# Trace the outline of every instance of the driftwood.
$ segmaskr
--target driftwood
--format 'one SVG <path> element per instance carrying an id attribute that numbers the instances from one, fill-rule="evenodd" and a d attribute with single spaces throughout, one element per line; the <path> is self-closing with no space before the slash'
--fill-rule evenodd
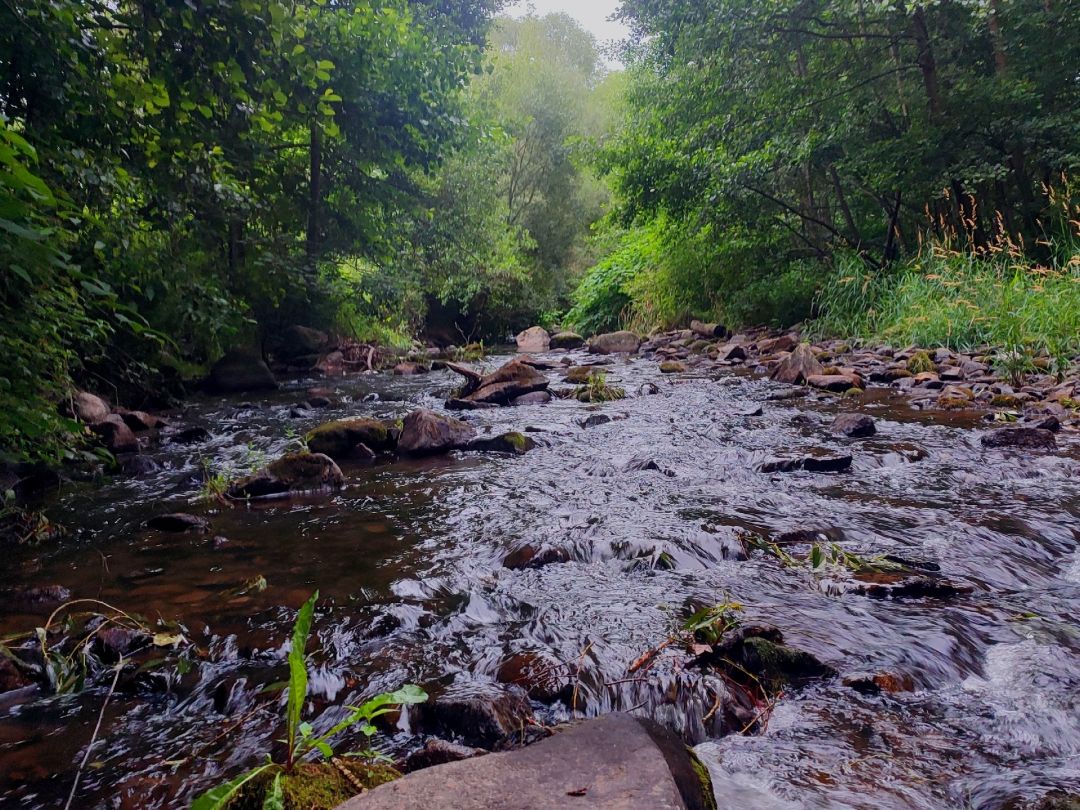
<path id="1" fill-rule="evenodd" d="M 459 397 L 464 397 L 477 390 L 480 386 L 483 375 L 479 372 L 466 366 L 456 363 L 447 361 L 444 366 L 449 370 L 460 375 L 465 378 L 465 384 L 462 389 L 458 394 Z"/>

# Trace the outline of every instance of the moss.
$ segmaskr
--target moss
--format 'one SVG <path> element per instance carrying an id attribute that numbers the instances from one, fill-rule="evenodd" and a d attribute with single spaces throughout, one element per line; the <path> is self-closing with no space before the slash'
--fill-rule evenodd
<path id="1" fill-rule="evenodd" d="M 1060 400 L 1060 404 L 1064 407 L 1071 410 L 1080 410 L 1080 400 L 1075 399 L 1066 397 Z"/>
<path id="2" fill-rule="evenodd" d="M 257 810 L 262 807 L 267 792 L 276 776 L 280 775 L 285 810 L 332 810 L 359 793 L 400 778 L 401 773 L 389 765 L 356 760 L 336 759 L 337 764 L 323 763 L 307 763 L 298 765 L 293 774 L 285 774 L 282 769 L 275 767 L 246 787 L 230 805 L 230 810 Z M 348 770 L 348 778 L 341 770 Z"/>
<path id="3" fill-rule="evenodd" d="M 842 373 L 839 367 L 835 366 L 827 366 L 823 368 L 822 375 L 834 376 L 839 375 Z"/>
<path id="4" fill-rule="evenodd" d="M 848 397 L 852 397 L 859 396 L 865 393 L 863 389 L 856 387 L 851 387 L 845 391 L 844 396 Z"/>
<path id="5" fill-rule="evenodd" d="M 907 363 L 908 370 L 915 374 L 936 371 L 936 367 L 933 361 L 925 351 L 919 351 L 910 358 Z"/>
<path id="6" fill-rule="evenodd" d="M 392 450 L 395 443 L 394 424 L 368 418 L 362 418 L 330 422 L 312 430 L 306 437 L 307 445 L 312 452 L 325 454 L 333 458 L 343 458 L 348 456 L 358 444 L 362 443 L 374 451 Z"/>
<path id="7" fill-rule="evenodd" d="M 681 373 L 686 371 L 686 366 L 680 362 L 671 360 L 660 363 L 660 372 L 666 374 Z"/>
<path id="8" fill-rule="evenodd" d="M 1021 407 L 1023 403 L 1021 399 L 1013 395 L 1007 394 L 998 394 L 993 397 L 990 403 L 992 407 L 1013 408 Z"/>
<path id="9" fill-rule="evenodd" d="M 970 402 L 967 398 L 959 396 L 944 396 L 937 399 L 937 407 L 944 410 L 957 410 L 969 407 Z"/>
<path id="10" fill-rule="evenodd" d="M 706 810 L 718 810 L 713 786 L 710 773 L 705 765 L 696 755 L 692 749 L 688 747 L 687 749 L 691 762 L 691 766 L 701 785 L 701 789 L 702 797 Z"/>
<path id="11" fill-rule="evenodd" d="M 586 366 L 578 366 L 570 369 L 564 378 L 565 381 L 572 384 L 584 384 L 588 382 L 592 369 Z"/>
<path id="12" fill-rule="evenodd" d="M 528 438 L 519 432 L 510 432 L 503 435 L 503 439 L 512 446 L 516 452 L 523 453 L 528 449 Z"/>

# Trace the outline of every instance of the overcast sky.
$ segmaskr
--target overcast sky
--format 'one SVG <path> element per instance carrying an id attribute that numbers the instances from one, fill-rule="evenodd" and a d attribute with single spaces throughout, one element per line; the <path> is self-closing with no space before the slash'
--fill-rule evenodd
<path id="1" fill-rule="evenodd" d="M 513 16 L 519 16 L 525 14 L 529 6 L 533 6 L 538 15 L 563 11 L 578 21 L 582 26 L 593 34 L 601 45 L 605 44 L 609 41 L 624 38 L 628 32 L 624 25 L 609 20 L 619 7 L 619 0 L 520 0 L 508 9 Z"/>

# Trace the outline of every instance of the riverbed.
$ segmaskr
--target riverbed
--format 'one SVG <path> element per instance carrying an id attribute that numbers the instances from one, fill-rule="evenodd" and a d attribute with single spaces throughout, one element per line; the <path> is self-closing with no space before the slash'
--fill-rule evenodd
<path id="1" fill-rule="evenodd" d="M 571 400 L 466 413 L 481 434 L 523 430 L 540 445 L 525 455 L 455 454 L 429 459 L 342 463 L 348 485 L 342 492 L 232 508 L 200 496 L 208 471 L 245 472 L 295 447 L 307 429 L 341 416 L 400 417 L 420 406 L 438 410 L 459 379 L 447 370 L 400 378 L 386 374 L 295 381 L 269 397 L 197 398 L 181 417 L 184 425 L 207 427 L 211 438 L 195 445 L 166 445 L 145 451 L 157 471 L 67 485 L 45 505 L 69 536 L 44 546 L 6 548 L 0 589 L 52 583 L 153 620 L 176 622 L 198 653 L 112 696 L 74 807 L 184 807 L 193 796 L 260 760 L 281 735 L 275 685 L 285 679 L 284 655 L 295 610 L 316 588 L 321 595 L 312 642 L 312 709 L 346 705 L 410 681 L 436 692 L 452 683 L 492 681 L 505 658 L 523 651 L 575 662 L 578 688 L 574 710 L 561 703 L 534 707 L 545 724 L 622 709 L 648 713 L 692 742 L 713 775 L 721 808 L 1017 808 L 1054 789 L 1080 791 L 1080 441 L 1063 431 L 1053 451 L 993 449 L 980 445 L 981 414 L 917 412 L 902 396 L 879 388 L 854 399 L 822 394 L 784 400 L 769 398 L 789 388 L 739 370 L 663 375 L 648 358 L 607 365 L 608 381 L 626 389 L 627 399 L 593 406 Z M 867 695 L 830 678 L 783 694 L 755 733 L 711 737 L 701 719 L 710 708 L 684 693 L 642 703 L 640 690 L 616 683 L 694 607 L 726 600 L 742 603 L 742 620 L 776 625 L 788 644 L 811 653 L 841 674 L 890 673 L 904 687 Z M 63 805 L 109 685 L 107 676 L 76 695 L 19 697 L 0 703 L 0 805 L 43 809 Z M 923 562 L 964 592 L 945 598 L 873 598 L 844 589 L 822 573 L 757 552 L 742 561 L 725 552 L 741 535 L 775 538 L 799 530 L 861 556 L 888 554 Z M 761 464 L 809 448 L 852 454 L 846 473 L 764 473 Z M 162 534 L 143 527 L 148 517 L 177 510 L 208 518 L 209 535 Z M 827 427 L 841 409 L 874 416 L 878 433 L 862 440 L 834 436 Z M 523 545 L 559 549 L 570 560 L 518 571 L 503 561 Z M 49 611 L 0 605 L 0 635 L 40 626 Z M 305 414 L 292 412 L 313 384 L 333 388 L 335 405 Z M 395 756 L 418 743 L 405 721 L 380 737 L 379 747 Z M 612 420 L 583 428 L 594 413 Z"/>

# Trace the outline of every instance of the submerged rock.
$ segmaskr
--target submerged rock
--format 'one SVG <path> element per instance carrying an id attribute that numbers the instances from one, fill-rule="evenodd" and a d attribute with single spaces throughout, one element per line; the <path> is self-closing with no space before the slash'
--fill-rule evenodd
<path id="1" fill-rule="evenodd" d="M 570 562 L 571 558 L 570 552 L 563 548 L 548 546 L 538 547 L 530 543 L 526 543 L 508 554 L 504 559 L 503 563 L 504 567 L 513 570 L 532 568 L 539 568 L 550 564 Z"/>
<path id="2" fill-rule="evenodd" d="M 592 337 L 588 342 L 588 351 L 599 354 L 608 354 L 631 353 L 637 352 L 642 342 L 638 335 L 628 330 L 623 330 Z"/>
<path id="3" fill-rule="evenodd" d="M 426 409 L 420 409 L 409 414 L 404 420 L 397 446 L 398 452 L 416 455 L 441 453 L 464 447 L 475 437 L 476 432 L 474 427 L 465 422 L 435 413 Z"/>
<path id="4" fill-rule="evenodd" d="M 981 437 L 982 446 L 993 448 L 1010 447 L 1026 449 L 1054 449 L 1056 445 L 1055 435 L 1050 430 L 1036 427 L 1007 427 L 991 431 Z"/>
<path id="5" fill-rule="evenodd" d="M 344 486 L 344 477 L 339 467 L 329 456 L 317 453 L 299 452 L 287 455 L 273 462 L 259 472 L 233 483 L 227 491 L 227 496 L 237 500 L 280 497 L 295 493 L 340 489 Z"/>
<path id="6" fill-rule="evenodd" d="M 824 368 L 816 358 L 810 345 L 806 343 L 801 343 L 774 369 L 771 375 L 772 379 L 779 382 L 791 384 L 805 384 L 811 376 L 823 375 Z"/>
<path id="7" fill-rule="evenodd" d="M 780 459 L 766 462 L 759 467 L 759 471 L 764 473 L 804 471 L 813 472 L 838 472 L 846 470 L 851 466 L 853 459 L 851 455 L 809 455 L 805 456 L 786 459 Z"/>
<path id="8" fill-rule="evenodd" d="M 393 369 L 393 374 L 399 376 L 410 376 L 428 373 L 430 369 L 426 366 L 416 362 L 410 361 L 405 361 L 395 365 Z"/>
<path id="9" fill-rule="evenodd" d="M 400 423 L 386 421 L 370 418 L 358 418 L 330 422 L 312 430 L 306 437 L 307 446 L 311 452 L 324 454 L 334 459 L 344 459 L 358 457 L 366 457 L 370 454 L 357 450 L 362 444 L 368 451 L 387 452 L 395 449 L 401 427 Z"/>
<path id="10" fill-rule="evenodd" d="M 529 697 L 545 703 L 552 703 L 558 700 L 568 701 L 572 687 L 570 676 L 570 668 L 548 653 L 528 651 L 513 654 L 504 660 L 496 673 L 496 679 L 501 683 L 517 686 L 525 691 Z"/>
<path id="11" fill-rule="evenodd" d="M 428 733 L 459 740 L 468 745 L 492 750 L 506 748 L 522 742 L 521 733 L 531 722 L 534 715 L 525 691 L 517 687 L 480 683 L 455 684 L 432 702 L 418 706 L 419 724 Z"/>
<path id="12" fill-rule="evenodd" d="M 406 770 L 410 772 L 426 768 L 464 760 L 490 753 L 484 749 L 468 746 L 436 738 L 430 738 L 425 742 L 424 747 L 410 755 L 405 762 Z"/>
<path id="13" fill-rule="evenodd" d="M 209 521 L 204 518 L 186 513 L 171 513 L 155 516 L 147 521 L 146 526 L 154 530 L 173 533 L 182 533 L 187 532 L 206 533 L 209 529 Z"/>

